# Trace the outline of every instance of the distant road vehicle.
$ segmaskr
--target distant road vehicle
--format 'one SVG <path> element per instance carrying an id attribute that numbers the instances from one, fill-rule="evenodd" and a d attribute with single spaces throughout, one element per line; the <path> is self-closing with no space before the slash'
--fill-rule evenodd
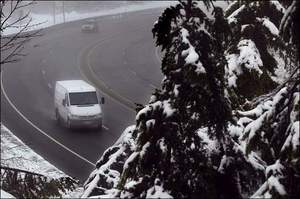
<path id="1" fill-rule="evenodd" d="M 68 80 L 64 81 L 57 81 L 55 85 L 54 102 L 55 110 L 55 114 L 57 122 L 63 124 L 69 128 L 80 127 L 89 127 L 102 129 L 102 119 L 103 115 L 102 110 L 100 104 L 104 104 L 104 99 L 105 98 L 101 97 L 101 102 L 99 102 L 96 90 L 93 86 L 82 80 Z"/>
<path id="2" fill-rule="evenodd" d="M 98 32 L 98 27 L 97 23 L 95 19 L 91 19 L 87 20 L 83 25 L 82 23 L 81 30 L 83 32 Z"/>

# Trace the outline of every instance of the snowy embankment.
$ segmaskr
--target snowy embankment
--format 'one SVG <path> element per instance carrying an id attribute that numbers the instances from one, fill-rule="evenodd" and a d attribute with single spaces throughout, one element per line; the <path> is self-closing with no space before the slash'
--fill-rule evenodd
<path id="1" fill-rule="evenodd" d="M 79 13 L 75 11 L 65 13 L 65 22 L 67 22 L 85 19 L 93 17 L 97 17 L 110 15 L 125 14 L 130 12 L 139 11 L 157 8 L 161 8 L 169 6 L 172 4 L 177 3 L 173 1 L 152 1 L 150 2 L 145 2 L 137 4 L 125 5 L 107 10 L 102 10 L 86 13 Z M 55 21 L 54 23 L 54 18 L 52 15 L 48 15 L 36 14 L 31 13 L 29 19 L 27 20 L 31 20 L 30 27 L 27 28 L 27 31 L 35 30 L 44 28 L 63 23 L 63 15 L 64 14 L 60 13 L 55 16 Z M 17 33 L 22 27 L 17 27 L 19 28 L 14 27 L 16 28 L 8 28 L 4 30 L 3 34 L 6 35 Z M 116 17 L 122 17 L 122 15 L 118 15 L 120 16 L 113 16 Z M 25 20 L 24 22 L 24 26 L 26 24 Z"/>
<path id="2" fill-rule="evenodd" d="M 5 199 L 12 198 L 16 198 L 14 196 L 6 192 L 1 189 L 1 193 L 0 194 L 1 198 L 7 198 Z"/>
<path id="3" fill-rule="evenodd" d="M 23 143 L 20 139 L 13 135 L 13 133 L 3 125 L 1 123 L 1 167 L 5 167 L 22 170 L 35 173 L 40 174 L 49 178 L 53 179 L 57 179 L 63 177 L 68 177 L 66 174 L 51 164 L 46 160 L 42 157 L 36 153 L 29 147 Z M 69 193 L 63 197 L 69 198 L 70 196 L 78 198 L 80 195 L 78 194 L 82 191 L 80 187 L 73 193 Z M 5 197 L 2 194 L 2 189 L 1 192 L 1 197 Z"/>

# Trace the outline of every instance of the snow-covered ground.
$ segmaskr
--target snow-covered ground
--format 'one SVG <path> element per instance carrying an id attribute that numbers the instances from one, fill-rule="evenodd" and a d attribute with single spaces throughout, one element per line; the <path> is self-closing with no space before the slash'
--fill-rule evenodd
<path id="1" fill-rule="evenodd" d="M 24 170 L 44 175 L 45 176 L 56 179 L 62 177 L 67 177 L 67 175 L 63 172 L 51 164 L 42 157 L 35 152 L 29 147 L 23 143 L 20 139 L 13 135 L 13 133 L 3 125 L 1 123 L 1 166 L 18 169 Z M 69 198 L 69 196 L 78 197 L 81 192 L 82 192 L 82 188 L 77 188 L 74 193 L 68 193 L 68 195 L 63 197 Z M 1 189 L 1 198 L 6 198 L 4 194 Z"/>
<path id="2" fill-rule="evenodd" d="M 68 176 L 51 164 L 42 157 L 36 153 L 29 147 L 25 144 L 3 125 L 1 125 L 1 165 L 12 168 L 20 169 L 32 172 L 37 173 L 53 178 L 65 177 Z"/>
<path id="3" fill-rule="evenodd" d="M 161 8 L 169 6 L 169 5 L 177 3 L 176 1 L 150 1 L 148 2 L 144 1 L 146 2 L 135 4 L 128 4 L 130 5 L 125 4 L 115 8 L 112 8 L 108 10 L 102 10 L 86 13 L 79 13 L 74 11 L 67 13 L 65 13 L 65 18 L 66 22 L 95 17 L 110 15 L 115 15 L 119 14 L 121 15 L 115 17 L 122 17 L 122 14 L 125 14 L 129 12 L 145 10 L 155 8 Z M 54 17 L 51 15 L 34 14 L 30 14 L 31 22 L 31 27 L 28 28 L 27 31 L 44 28 L 58 24 L 63 23 L 63 17 L 62 13 L 55 15 L 55 24 L 54 21 Z M 21 27 L 17 28 L 13 28 L 8 28 L 4 30 L 3 35 L 7 35 L 11 34 L 16 33 L 20 30 Z M 23 24 L 27 24 L 25 20 Z"/>
<path id="4" fill-rule="evenodd" d="M 14 196 L 8 193 L 1 189 L 0 198 L 6 199 L 11 198 L 16 198 Z"/>

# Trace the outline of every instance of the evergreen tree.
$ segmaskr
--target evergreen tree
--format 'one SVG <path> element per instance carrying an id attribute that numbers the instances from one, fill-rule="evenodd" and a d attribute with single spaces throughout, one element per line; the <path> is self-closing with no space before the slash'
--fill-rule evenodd
<path id="1" fill-rule="evenodd" d="M 137 149 L 129 158 L 123 173 L 121 185 L 125 188 L 121 195 L 144 197 L 154 188 L 153 193 L 160 186 L 167 190 L 175 197 L 196 197 L 200 195 L 208 197 L 216 197 L 217 185 L 215 181 L 219 174 L 207 157 L 200 137 L 195 132 L 202 127 L 209 127 L 210 136 L 219 141 L 220 151 L 215 161 L 219 161 L 223 154 L 227 153 L 226 124 L 231 116 L 230 108 L 224 96 L 223 66 L 226 62 L 222 49 L 222 44 L 215 38 L 221 34 L 213 29 L 222 17 L 218 18 L 214 21 L 210 21 L 198 6 L 198 4 L 188 0 L 166 10 L 159 19 L 153 30 L 154 35 L 157 39 L 157 44 L 161 46 L 164 51 L 164 58 L 162 64 L 162 71 L 165 76 L 162 87 L 163 91 L 155 93 L 151 102 L 136 115 L 137 127 L 136 131 L 137 141 Z M 134 188 L 126 189 L 128 183 L 132 184 L 134 180 L 136 183 Z"/>
<path id="2" fill-rule="evenodd" d="M 152 97 L 148 105 L 141 109 L 136 116 L 136 128 L 131 132 L 136 146 L 128 156 L 120 175 L 120 181 L 117 186 L 122 191 L 115 196 L 128 197 L 148 197 L 163 190 L 166 195 L 170 194 L 175 197 L 202 197 L 213 198 L 220 196 L 234 198 L 242 196 L 242 192 L 250 188 L 242 188 L 239 182 L 242 175 L 241 170 L 246 170 L 250 168 L 242 152 L 238 149 L 237 144 L 229 135 L 227 131 L 227 125 L 232 120 L 230 103 L 225 96 L 224 68 L 227 63 L 224 53 L 230 31 L 221 8 L 214 7 L 214 20 L 209 19 L 200 8 L 198 2 L 182 1 L 177 6 L 166 9 L 153 28 L 153 33 L 158 45 L 162 47 L 164 54 L 162 65 L 162 71 L 165 76 L 162 85 L 162 91 L 157 91 Z M 205 138 L 215 143 L 212 151 L 210 145 Z M 122 150 L 120 146 L 116 151 Z M 93 180 L 89 179 L 87 185 Z M 107 153 L 106 158 L 112 153 Z"/>
<path id="3" fill-rule="evenodd" d="M 296 11 L 299 7 L 296 1 L 285 4 L 275 1 L 236 1 L 229 6 L 224 15 L 222 9 L 213 6 L 213 18 L 209 18 L 200 8 L 200 3 L 190 1 L 180 1 L 178 5 L 166 9 L 153 27 L 153 34 L 164 55 L 161 68 L 164 75 L 162 90 L 156 90 L 148 105 L 137 107 L 136 125 L 129 127 L 115 145 L 107 150 L 97 164 L 97 168 L 90 176 L 85 185 L 86 189 L 85 196 L 108 194 L 109 196 L 130 198 L 134 197 L 217 198 L 266 197 L 287 197 L 299 195 L 299 88 L 299 61 L 296 55 L 299 45 L 295 28 Z M 214 4 L 209 1 L 204 1 L 207 7 Z M 290 74 L 289 78 L 282 74 Z"/>

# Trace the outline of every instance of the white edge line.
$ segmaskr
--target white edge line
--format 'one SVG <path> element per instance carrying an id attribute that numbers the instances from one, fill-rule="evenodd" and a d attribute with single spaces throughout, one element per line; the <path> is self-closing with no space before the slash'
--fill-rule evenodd
<path id="1" fill-rule="evenodd" d="M 96 165 L 88 160 L 77 153 L 73 151 L 58 141 L 52 137 L 50 136 L 34 124 L 21 113 L 11 101 L 8 97 L 5 91 L 3 84 L 3 70 L 1 73 L 1 88 L 5 97 L 14 110 L 27 122 L 33 127 L 37 130 L 42 134 L 48 138 L 52 141 L 66 150 L 76 156 L 80 159 L 86 162 L 95 167 Z"/>
<path id="2" fill-rule="evenodd" d="M 109 130 L 109 128 L 103 125 L 102 126 L 105 130 Z"/>
<path id="3" fill-rule="evenodd" d="M 77 61 L 78 66 L 80 74 L 91 84 L 95 86 L 95 84 L 89 80 L 83 72 L 82 73 L 80 62 L 81 61 L 80 59 L 84 51 L 88 50 L 89 51 L 87 55 L 88 58 L 90 53 L 90 52 L 94 50 L 94 48 L 98 47 L 98 45 L 102 45 L 102 43 L 106 42 L 106 39 L 102 40 L 98 41 L 100 42 L 96 42 L 96 46 L 95 43 L 92 43 L 94 44 L 82 50 L 79 54 Z M 112 97 L 104 92 L 101 92 L 105 95 L 111 99 L 115 102 L 128 110 L 132 112 L 136 112 L 134 110 L 128 107 Z M 89 59 L 86 60 L 88 60 L 88 64 L 87 62 L 89 69 L 91 66 L 89 64 Z M 99 90 L 101 90 L 100 88 Z M 112 90 L 111 88 L 110 90 Z"/>
<path id="4" fill-rule="evenodd" d="M 155 55 L 157 60 L 161 65 L 162 61 L 161 58 L 162 60 L 161 56 L 158 55 L 159 51 L 158 53 L 159 49 L 160 51 L 159 47 L 156 47 L 155 50 Z"/>
<path id="5" fill-rule="evenodd" d="M 154 89 L 158 89 L 156 86 L 150 83 L 149 86 Z"/>

